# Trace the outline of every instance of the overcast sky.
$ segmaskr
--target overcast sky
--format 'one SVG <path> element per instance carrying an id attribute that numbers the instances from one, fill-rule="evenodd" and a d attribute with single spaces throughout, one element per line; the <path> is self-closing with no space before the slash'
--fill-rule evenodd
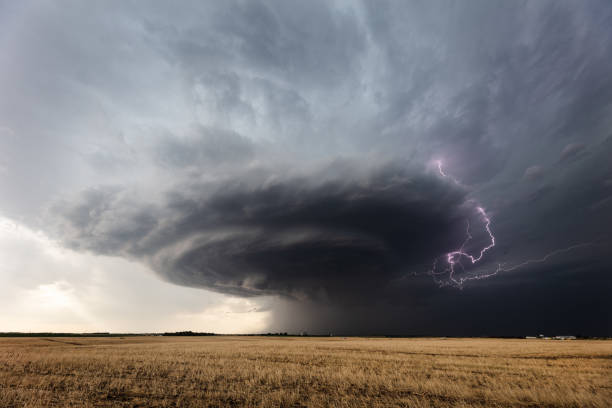
<path id="1" fill-rule="evenodd" d="M 612 4 L 608 1 L 396 1 L 187 1 L 0 2 L 0 331 L 208 331 L 234 333 L 301 330 L 350 334 L 513 335 L 538 333 L 612 335 L 612 278 Z"/>

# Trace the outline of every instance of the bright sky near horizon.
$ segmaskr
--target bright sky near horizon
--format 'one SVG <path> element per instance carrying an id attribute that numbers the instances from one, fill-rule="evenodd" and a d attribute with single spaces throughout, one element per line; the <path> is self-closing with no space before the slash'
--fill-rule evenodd
<path id="1" fill-rule="evenodd" d="M 0 308 L 2 312 L 1 331 L 40 332 L 156 332 L 188 330 L 221 333 L 262 333 L 268 326 L 269 312 L 265 310 L 256 310 L 262 306 L 249 299 L 221 295 L 200 289 L 168 284 L 156 277 L 144 266 L 121 258 L 82 253 L 61 247 L 39 231 L 34 231 L 5 218 L 0 218 L 0 286 L 4 294 L 0 298 Z"/>

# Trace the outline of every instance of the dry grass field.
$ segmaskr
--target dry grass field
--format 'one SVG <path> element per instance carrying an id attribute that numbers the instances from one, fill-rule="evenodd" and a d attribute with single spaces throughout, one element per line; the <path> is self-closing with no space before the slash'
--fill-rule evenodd
<path id="1" fill-rule="evenodd" d="M 468 339 L 273 338 L 250 337 L 129 337 L 119 338 L 0 338 L 0 407 L 286 407 L 474 407 L 612 407 L 612 341 L 567 341 Z"/>

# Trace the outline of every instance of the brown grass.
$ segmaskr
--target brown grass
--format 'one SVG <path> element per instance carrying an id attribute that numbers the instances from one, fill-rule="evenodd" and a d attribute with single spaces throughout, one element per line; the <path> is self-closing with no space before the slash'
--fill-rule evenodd
<path id="1" fill-rule="evenodd" d="M 571 341 L 460 339 L 406 339 L 207 337 L 201 338 L 131 337 L 126 338 L 98 338 L 0 339 L 0 407 L 227 407 L 250 406 L 273 407 L 373 407 L 394 406 L 417 407 L 612 407 L 612 341 Z"/>

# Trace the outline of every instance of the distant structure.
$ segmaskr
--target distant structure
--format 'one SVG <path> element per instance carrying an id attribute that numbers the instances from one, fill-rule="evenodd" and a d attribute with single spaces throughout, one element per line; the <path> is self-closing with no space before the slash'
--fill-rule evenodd
<path id="1" fill-rule="evenodd" d="M 550 339 L 557 340 L 575 340 L 576 336 L 569 335 L 565 335 L 550 337 L 546 336 L 542 334 L 540 334 L 536 337 L 537 336 L 527 336 L 524 338 L 529 339 L 535 339 L 552 340 Z"/>

